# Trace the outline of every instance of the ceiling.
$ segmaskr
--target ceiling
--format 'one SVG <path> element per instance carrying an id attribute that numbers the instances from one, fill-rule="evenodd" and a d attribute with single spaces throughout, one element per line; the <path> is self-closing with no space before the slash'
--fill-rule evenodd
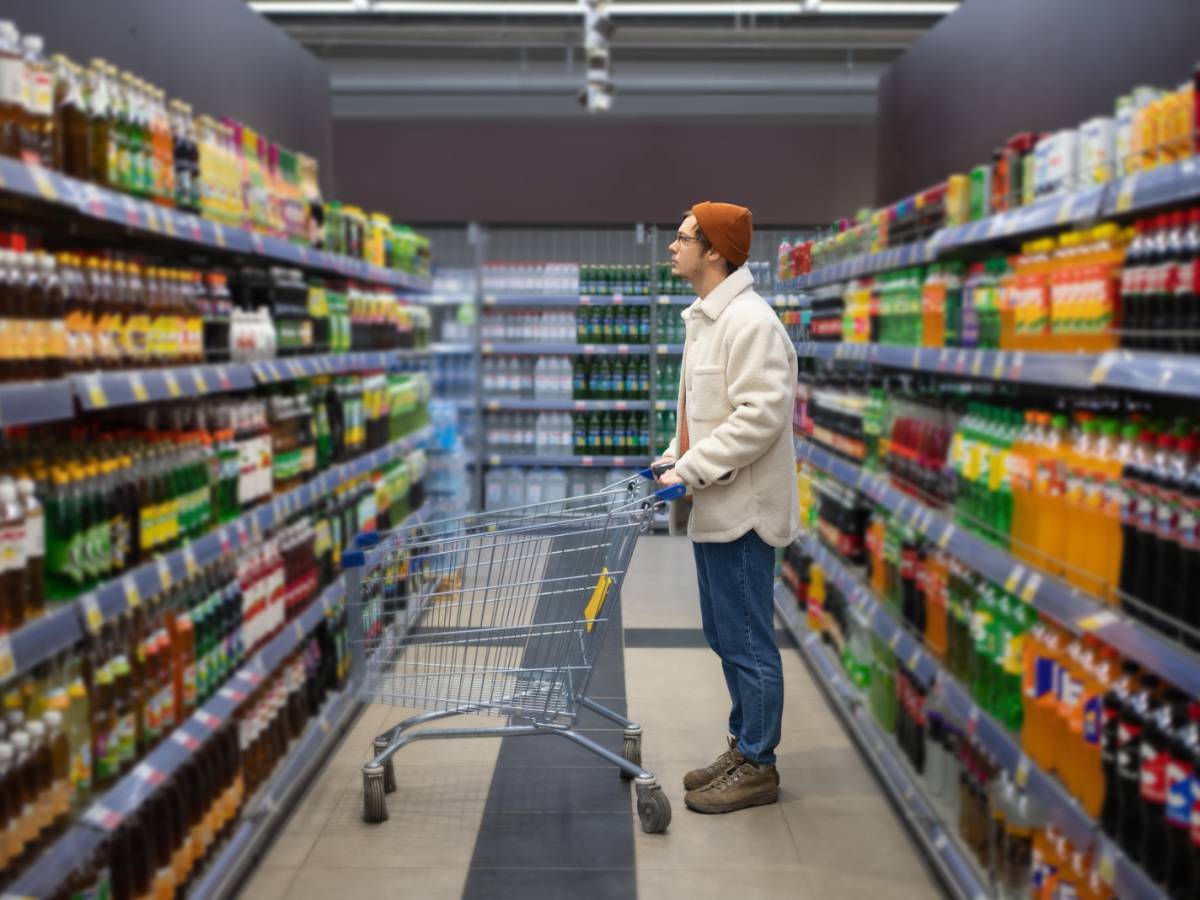
<path id="1" fill-rule="evenodd" d="M 751 0 L 611 0 L 610 11 L 616 30 L 610 43 L 615 99 L 611 112 L 601 114 L 612 118 L 784 118 L 792 122 L 861 122 L 874 120 L 878 79 L 886 67 L 958 4 L 923 0 L 795 0 L 786 3 Z M 317 55 L 330 70 L 334 117 L 340 119 L 513 119 L 587 117 L 576 98 L 585 81 L 582 6 L 568 0 L 266 0 L 249 3 Z"/>

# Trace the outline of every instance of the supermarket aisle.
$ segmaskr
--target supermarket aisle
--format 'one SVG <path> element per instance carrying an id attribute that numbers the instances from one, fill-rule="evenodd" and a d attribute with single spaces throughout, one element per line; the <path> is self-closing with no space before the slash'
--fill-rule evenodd
<path id="1" fill-rule="evenodd" d="M 569 744 L 544 737 L 444 742 L 408 746 L 395 757 L 399 791 L 389 797 L 390 821 L 377 826 L 362 824 L 359 768 L 373 734 L 404 711 L 376 706 L 367 709 L 299 806 L 241 895 L 252 900 L 379 894 L 420 898 L 574 897 L 623 898 L 855 898 L 885 895 L 894 900 L 934 898 L 940 893 L 884 796 L 792 648 L 783 650 L 787 694 L 783 741 L 779 753 L 783 793 L 779 804 L 723 816 L 698 816 L 683 808 L 681 778 L 685 771 L 714 757 L 722 747 L 726 694 L 718 663 L 702 641 L 689 542 L 649 535 L 640 542 L 624 592 L 624 632 L 612 627 L 593 694 L 623 712 L 626 693 L 630 712 L 645 726 L 643 757 L 667 789 L 675 815 L 667 835 L 643 835 L 636 821 L 631 791 L 612 768 Z M 600 728 L 591 735 L 619 751 L 621 731 Z"/>

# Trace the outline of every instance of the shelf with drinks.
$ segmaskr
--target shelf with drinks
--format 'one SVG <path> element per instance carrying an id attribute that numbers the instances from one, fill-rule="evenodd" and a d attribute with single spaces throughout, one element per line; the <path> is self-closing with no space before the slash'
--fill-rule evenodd
<path id="1" fill-rule="evenodd" d="M 912 494 L 893 488 L 883 476 L 873 474 L 808 440 L 796 440 L 797 458 L 809 462 L 841 483 L 859 491 L 912 529 L 975 571 L 1077 635 L 1092 635 L 1193 697 L 1200 697 L 1200 660 L 1179 643 L 1136 622 L 1109 603 L 1088 594 L 1026 560 L 1022 560 L 976 536 Z"/>
<path id="2" fill-rule="evenodd" d="M 819 635 L 805 626 L 795 600 L 782 585 L 777 584 L 775 590 L 775 609 L 797 644 L 799 650 L 851 735 L 903 815 L 908 826 L 925 850 L 927 857 L 953 889 L 954 896 L 972 898 L 989 897 L 990 892 L 961 846 L 951 835 L 900 756 L 891 739 L 865 709 L 859 692 L 838 669 L 836 664 L 822 647 Z"/>
<path id="3" fill-rule="evenodd" d="M 431 432 L 428 427 L 353 460 L 334 467 L 305 484 L 281 494 L 237 518 L 171 552 L 136 567 L 32 620 L 0 639 L 0 684 L 20 677 L 81 640 L 86 632 L 97 630 L 189 578 L 232 548 L 249 546 L 296 513 L 309 508 L 343 486 L 425 445 Z"/>
<path id="4" fill-rule="evenodd" d="M 483 356 L 496 355 L 554 355 L 615 356 L 644 355 L 650 353 L 650 346 L 643 344 L 610 344 L 538 343 L 517 343 L 484 341 L 481 345 L 481 352 Z"/>
<path id="5" fill-rule="evenodd" d="M 1115 102 L 1113 116 L 1097 116 L 1077 126 L 1050 133 L 1019 132 L 994 151 L 990 161 L 886 208 L 861 212 L 855 221 L 841 220 L 831 238 L 779 246 L 779 276 L 797 275 L 807 287 L 932 260 L 932 253 L 1028 236 L 1104 216 L 1118 216 L 1190 201 L 1200 195 L 1200 172 L 1195 163 L 1200 144 L 1194 121 L 1197 73 L 1172 92 L 1139 86 Z"/>
<path id="6" fill-rule="evenodd" d="M 185 210 L 171 208 L 137 198 L 45 168 L 0 155 L 0 191 L 22 199 L 70 209 L 84 219 L 97 220 L 129 228 L 156 239 L 197 245 L 224 254 L 241 254 L 272 262 L 296 266 L 312 272 L 338 276 L 413 291 L 428 291 L 430 280 L 410 273 L 385 268 L 356 259 L 201 217 Z"/>
<path id="7" fill-rule="evenodd" d="M 432 353 L 442 355 L 468 355 L 474 353 L 475 348 L 473 343 L 465 342 L 435 342 L 430 345 L 429 350 Z"/>
<path id="8" fill-rule="evenodd" d="M 492 467 L 508 466 L 523 467 L 547 467 L 618 468 L 629 467 L 644 468 L 652 459 L 647 455 L 640 456 L 560 455 L 543 454 L 533 455 L 505 454 L 485 454 L 485 464 Z"/>
<path id="9" fill-rule="evenodd" d="M 551 400 L 500 399 L 483 401 L 484 411 L 556 411 L 579 412 L 614 411 L 648 411 L 651 403 L 647 400 L 571 400 L 567 399 Z"/>
<path id="10" fill-rule="evenodd" d="M 943 715 L 977 747 L 984 749 L 1011 780 L 1011 785 L 1032 803 L 1030 820 L 1048 818 L 1064 833 L 1074 847 L 1089 856 L 1093 868 L 1121 898 L 1160 898 L 1166 896 L 1116 844 L 1097 829 L 1097 822 L 1059 780 L 1040 768 L 1022 749 L 1020 738 L 974 701 L 970 690 L 958 680 L 930 653 L 923 639 L 904 627 L 872 589 L 848 563 L 810 532 L 800 540 L 807 556 L 818 564 L 827 582 L 839 590 L 849 613 L 874 633 L 876 650 L 886 647 L 892 661 L 919 681 L 924 693 L 912 699 L 917 708 L 911 718 L 924 733 L 923 742 L 927 746 L 934 737 L 929 730 L 930 719 Z M 922 747 L 915 748 L 925 770 L 931 755 Z M 795 611 L 797 618 L 802 614 L 791 597 L 785 597 Z M 932 693 L 937 699 L 931 704 L 924 699 Z"/>
<path id="11" fill-rule="evenodd" d="M 179 854 L 189 841 L 180 824 L 203 798 L 190 797 L 164 820 L 165 805 L 181 802 L 174 790 L 194 790 L 186 781 L 218 742 L 230 780 L 241 779 L 243 788 L 208 831 L 227 834 L 240 818 L 252 817 L 260 806 L 254 795 L 281 759 L 294 757 L 305 720 L 319 715 L 327 692 L 340 689 L 350 672 L 344 587 L 338 572 L 337 552 L 346 533 L 421 519 L 425 507 L 418 481 L 409 490 L 397 483 L 364 505 L 361 492 L 333 499 L 302 545 L 282 546 L 281 567 L 255 565 L 253 548 L 235 564 L 232 558 L 197 576 L 175 605 L 145 606 L 120 629 L 107 628 L 92 636 L 82 655 L 88 660 L 62 704 L 72 762 L 53 786 L 69 803 L 52 828 L 33 829 L 36 849 L 45 851 L 20 875 L 20 885 L 40 886 L 93 878 L 102 873 L 85 871 L 93 849 L 112 854 L 113 879 L 118 880 L 116 851 L 109 840 L 103 849 L 91 841 L 90 834 L 129 836 L 130 829 L 157 829 L 146 837 L 159 855 L 157 879 L 165 877 L 169 847 L 157 843 L 161 837 Z M 35 716 L 43 703 L 54 709 L 59 672 L 69 682 L 75 663 L 59 660 L 32 682 L 5 695 L 10 735 L 24 714 Z M 137 654 L 114 679 L 105 655 L 124 651 L 125 638 L 135 639 L 141 630 L 166 636 L 167 644 Z M 193 882 L 219 843 L 212 833 L 201 835 L 203 846 L 173 871 L 175 886 Z M 45 849 L 69 818 L 68 809 L 81 813 L 61 839 Z M 30 896 L 59 896 L 53 890 L 32 890 Z M 419 506 L 405 517 L 411 501 Z"/>

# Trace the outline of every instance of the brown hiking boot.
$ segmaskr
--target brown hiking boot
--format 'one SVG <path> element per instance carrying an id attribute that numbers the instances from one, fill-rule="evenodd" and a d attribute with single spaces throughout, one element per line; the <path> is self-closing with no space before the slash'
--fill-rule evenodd
<path id="1" fill-rule="evenodd" d="M 726 813 L 754 806 L 771 804 L 779 799 L 779 777 L 775 765 L 759 767 L 748 761 L 743 762 L 719 776 L 705 787 L 687 792 L 684 799 L 687 807 L 701 813 Z"/>
<path id="2" fill-rule="evenodd" d="M 690 771 L 684 776 L 683 783 L 686 791 L 696 790 L 705 786 L 724 773 L 743 762 L 744 758 L 736 746 L 736 738 L 728 736 L 727 741 L 729 749 L 723 753 L 712 763 L 708 766 Z"/>

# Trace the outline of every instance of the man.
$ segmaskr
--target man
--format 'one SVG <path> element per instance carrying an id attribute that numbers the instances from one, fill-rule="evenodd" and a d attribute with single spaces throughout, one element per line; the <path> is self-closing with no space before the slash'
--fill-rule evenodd
<path id="1" fill-rule="evenodd" d="M 748 208 L 704 201 L 688 212 L 670 249 L 673 273 L 690 281 L 699 299 L 682 313 L 687 328 L 678 398 L 677 434 L 658 465 L 674 463 L 659 479 L 665 485 L 683 482 L 694 496 L 687 534 L 694 544 L 703 630 L 708 644 L 720 657 L 731 700 L 728 747 L 710 766 L 689 772 L 684 779 L 686 806 L 701 813 L 720 813 L 777 802 L 779 778 L 774 764 L 783 711 L 782 661 L 774 638 L 773 612 L 774 547 L 786 546 L 798 535 L 800 523 L 791 424 L 797 369 L 795 349 L 772 308 L 754 292 L 752 275 L 744 266 L 751 247 L 752 217 Z"/>

